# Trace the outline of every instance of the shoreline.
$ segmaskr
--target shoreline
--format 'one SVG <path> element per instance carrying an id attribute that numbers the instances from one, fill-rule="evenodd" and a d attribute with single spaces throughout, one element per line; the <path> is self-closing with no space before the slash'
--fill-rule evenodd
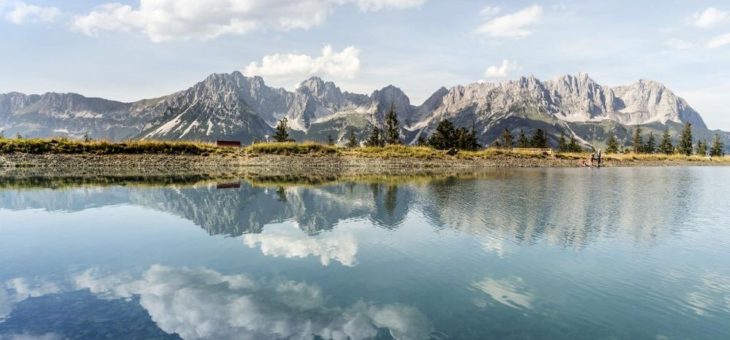
<path id="1" fill-rule="evenodd" d="M 573 168 L 580 167 L 579 161 L 582 155 L 544 154 L 527 157 L 523 154 L 506 152 L 493 154 L 488 157 L 447 156 L 435 158 L 401 156 L 395 157 L 365 156 L 348 154 L 293 154 L 287 155 L 249 154 L 241 152 L 228 152 L 203 155 L 129 154 L 32 154 L 22 153 L 0 154 L 0 177 L 60 177 L 109 176 L 113 177 L 136 176 L 186 176 L 229 177 L 260 174 L 268 176 L 305 175 L 325 176 L 388 175 L 443 174 L 453 172 L 478 172 L 482 170 L 504 168 Z M 729 166 L 730 162 L 727 157 L 712 160 L 698 157 L 657 159 L 619 159 L 609 156 L 604 158 L 603 167 L 635 167 L 639 166 L 656 167 L 679 166 Z"/>

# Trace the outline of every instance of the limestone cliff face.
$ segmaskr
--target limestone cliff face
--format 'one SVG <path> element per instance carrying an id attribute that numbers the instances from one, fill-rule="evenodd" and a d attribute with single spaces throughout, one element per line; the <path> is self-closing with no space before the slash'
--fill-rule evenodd
<path id="1" fill-rule="evenodd" d="M 533 109 L 538 113 L 569 122 L 595 122 L 609 120 L 625 125 L 637 125 L 673 122 L 678 123 L 691 122 L 695 127 L 707 129 L 699 114 L 684 101 L 660 83 L 642 80 L 630 86 L 608 87 L 599 85 L 586 74 L 575 76 L 568 75 L 544 82 L 532 77 L 497 84 L 481 83 L 454 87 L 445 95 L 438 106 L 432 106 L 431 117 L 426 119 L 457 118 L 462 112 L 473 112 L 482 117 L 501 117 L 520 113 L 519 107 Z"/>
<path id="2" fill-rule="evenodd" d="M 401 89 L 391 85 L 375 91 L 369 95 L 344 92 L 334 83 L 315 77 L 305 80 L 293 91 L 268 86 L 261 77 L 246 77 L 238 71 L 228 74 L 214 74 L 187 89 L 167 96 L 130 103 L 125 103 L 73 94 L 26 95 L 18 93 L 0 94 L 0 124 L 7 134 L 19 134 L 43 137 L 61 135 L 80 136 L 88 132 L 92 137 L 118 139 L 132 138 L 177 140 L 182 139 L 210 140 L 223 139 L 237 139 L 247 142 L 265 139 L 273 133 L 273 128 L 280 119 L 286 117 L 295 135 L 301 138 L 319 140 L 333 134 L 342 142 L 345 129 L 354 129 L 361 135 L 374 125 L 381 126 L 391 106 L 396 110 L 406 141 L 412 143 L 420 136 L 427 136 L 442 119 L 450 119 L 458 126 L 476 128 L 482 143 L 490 143 L 504 129 L 528 131 L 540 127 L 552 134 L 568 133 L 587 141 L 588 137 L 573 127 L 593 124 L 630 127 L 649 124 L 670 125 L 691 122 L 696 129 L 709 131 L 699 114 L 684 100 L 660 83 L 642 80 L 627 86 L 609 87 L 598 84 L 586 74 L 568 75 L 545 81 L 532 77 L 498 83 L 478 83 L 439 89 L 421 105 L 415 106 Z"/>

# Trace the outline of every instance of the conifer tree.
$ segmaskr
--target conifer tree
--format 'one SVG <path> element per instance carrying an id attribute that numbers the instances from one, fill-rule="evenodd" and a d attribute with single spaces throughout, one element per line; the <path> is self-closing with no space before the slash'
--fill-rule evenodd
<path id="1" fill-rule="evenodd" d="M 564 133 L 561 130 L 561 133 L 558 144 L 558 151 L 561 152 L 568 152 L 569 150 L 568 145 L 566 141 Z"/>
<path id="2" fill-rule="evenodd" d="M 691 123 L 687 122 L 684 127 L 681 135 L 680 140 L 678 147 L 679 147 L 679 152 L 688 156 L 692 154 L 693 150 L 693 140 L 691 127 L 692 125 Z"/>
<path id="3" fill-rule="evenodd" d="M 332 135 L 328 135 L 327 138 L 327 144 L 330 145 L 334 145 L 334 143 L 335 143 L 333 138 Z"/>
<path id="4" fill-rule="evenodd" d="M 377 126 L 373 126 L 373 128 L 369 137 L 367 141 L 365 142 L 366 146 L 373 147 L 381 147 L 385 144 L 383 139 L 381 136 L 381 131 Z"/>
<path id="5" fill-rule="evenodd" d="M 354 148 L 358 146 L 358 144 L 357 140 L 355 136 L 354 129 L 350 129 L 348 139 L 348 141 L 346 145 L 349 148 Z"/>
<path id="6" fill-rule="evenodd" d="M 530 143 L 527 137 L 524 132 L 525 131 L 521 129 L 517 144 L 519 148 L 526 148 L 530 147 Z"/>
<path id="7" fill-rule="evenodd" d="M 283 117 L 279 122 L 275 129 L 274 140 L 277 142 L 285 142 L 289 141 L 288 126 L 288 121 L 286 117 Z"/>
<path id="8" fill-rule="evenodd" d="M 453 124 L 448 120 L 442 120 L 438 125 L 436 129 L 429 139 L 428 142 L 429 145 L 436 149 L 445 150 L 456 146 L 457 139 L 456 130 Z"/>
<path id="9" fill-rule="evenodd" d="M 451 146 L 462 150 L 466 150 L 473 151 L 477 150 L 480 146 L 476 137 L 476 134 L 473 128 L 469 130 L 463 127 L 456 130 L 456 140 L 457 138 L 456 145 Z"/>
<path id="10" fill-rule="evenodd" d="M 642 150 L 646 153 L 652 154 L 656 152 L 656 141 L 652 131 L 649 135 L 649 136 L 645 145 L 644 146 L 644 150 Z"/>
<path id="11" fill-rule="evenodd" d="M 659 145 L 659 152 L 666 154 L 672 154 L 674 150 L 674 147 L 671 140 L 671 136 L 669 132 L 669 128 L 667 127 L 666 127 L 662 137 L 662 139 Z"/>
<path id="12" fill-rule="evenodd" d="M 537 129 L 534 134 L 530 143 L 532 147 L 537 148 L 548 148 L 548 144 L 547 137 L 545 133 L 542 129 Z"/>
<path id="13" fill-rule="evenodd" d="M 390 109 L 386 117 L 386 125 L 385 129 L 384 138 L 386 144 L 401 144 L 399 128 L 399 124 L 396 113 L 394 105 L 392 103 Z"/>
<path id="14" fill-rule="evenodd" d="M 696 154 L 702 156 L 706 156 L 707 154 L 708 149 L 707 148 L 707 142 L 704 140 L 698 140 L 696 150 Z"/>
<path id="15" fill-rule="evenodd" d="M 725 155 L 724 146 L 725 148 L 724 143 L 723 143 L 719 134 L 715 134 L 714 141 L 713 139 L 713 144 L 710 150 L 710 155 L 712 156 L 721 157 Z"/>
<path id="16" fill-rule="evenodd" d="M 502 147 L 507 148 L 512 148 L 513 146 L 513 137 L 511 133 L 508 129 L 505 128 L 502 135 L 501 139 L 502 143 L 501 142 Z"/>
<path id="17" fill-rule="evenodd" d="M 581 152 L 582 150 L 581 146 L 578 144 L 576 139 L 574 135 L 571 135 L 570 141 L 567 147 L 570 153 L 571 152 Z"/>
<path id="18" fill-rule="evenodd" d="M 606 152 L 609 153 L 618 153 L 619 151 L 619 147 L 618 142 L 614 133 L 610 133 L 607 143 L 607 148 Z"/>
<path id="19" fill-rule="evenodd" d="M 416 145 L 419 146 L 428 146 L 428 140 L 422 135 L 420 135 L 417 140 Z"/>
<path id="20" fill-rule="evenodd" d="M 636 153 L 642 153 L 644 145 L 643 141 L 642 130 L 640 126 L 636 126 L 635 131 L 634 129 L 633 144 L 633 152 Z"/>

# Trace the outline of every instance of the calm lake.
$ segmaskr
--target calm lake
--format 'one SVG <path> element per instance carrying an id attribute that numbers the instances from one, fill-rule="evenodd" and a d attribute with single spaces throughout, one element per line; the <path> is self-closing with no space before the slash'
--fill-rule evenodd
<path id="1" fill-rule="evenodd" d="M 60 185 L 56 182 L 5 183 L 0 190 L 0 339 L 28 338 L 57 339 L 301 339 L 730 339 L 730 168 L 714 167 L 677 168 L 557 169 L 496 170 L 473 178 L 427 178 L 342 181 L 320 184 L 209 182 L 192 184 Z"/>

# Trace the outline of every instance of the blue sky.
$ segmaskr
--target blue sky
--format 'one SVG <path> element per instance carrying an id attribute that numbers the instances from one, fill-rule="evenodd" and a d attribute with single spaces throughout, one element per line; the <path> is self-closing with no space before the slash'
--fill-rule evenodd
<path id="1" fill-rule="evenodd" d="M 238 71 L 262 75 L 269 84 L 291 88 L 313 74 L 335 82 L 345 90 L 367 93 L 390 84 L 401 87 L 417 105 L 440 87 L 482 81 L 501 81 L 532 74 L 542 79 L 584 71 L 601 84 L 622 85 L 641 79 L 659 80 L 691 103 L 703 116 L 710 127 L 730 130 L 730 106 L 724 104 L 730 92 L 730 3 L 726 1 L 559 0 L 551 1 L 384 0 L 152 0 L 104 1 L 0 0 L 0 92 L 18 91 L 27 93 L 70 92 L 128 101 L 172 93 L 198 82 L 210 73 Z"/>

